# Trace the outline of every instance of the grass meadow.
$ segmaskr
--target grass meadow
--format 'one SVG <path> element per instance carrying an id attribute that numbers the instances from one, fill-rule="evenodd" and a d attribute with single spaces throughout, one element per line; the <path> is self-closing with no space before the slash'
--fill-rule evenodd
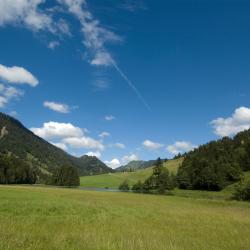
<path id="1" fill-rule="evenodd" d="M 191 197 L 146 195 L 130 193 L 86 191 L 75 189 L 20 186 L 0 186 L 0 250 L 15 249 L 50 249 L 75 249 L 88 250 L 92 249 L 105 250 L 134 250 L 138 249 L 147 250 L 185 249 L 189 250 L 202 249 L 216 250 L 221 249 L 234 249 L 245 250 L 250 249 L 250 203 L 224 200 L 216 200 Z"/>
<path id="2" fill-rule="evenodd" d="M 85 176 L 81 177 L 81 186 L 91 188 L 107 188 L 105 187 L 117 189 L 121 183 L 125 180 L 127 180 L 130 186 L 131 186 L 140 180 L 143 181 L 151 175 L 153 171 L 152 167 L 144 169 L 143 169 L 132 172 L 124 172 L 112 173 L 97 175 L 89 176 Z M 164 166 L 171 172 L 176 173 L 180 164 L 181 164 L 183 160 L 181 157 L 180 159 L 174 160 L 169 160 L 168 162 L 164 163 Z"/>

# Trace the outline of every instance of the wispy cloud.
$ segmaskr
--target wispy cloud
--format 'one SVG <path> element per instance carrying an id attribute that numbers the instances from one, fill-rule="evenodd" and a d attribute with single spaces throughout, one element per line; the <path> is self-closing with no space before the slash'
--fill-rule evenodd
<path id="1" fill-rule="evenodd" d="M 112 115 L 107 115 L 104 117 L 106 121 L 111 121 L 115 119 L 116 118 Z"/>
<path id="2" fill-rule="evenodd" d="M 95 19 L 92 14 L 88 9 L 87 4 L 85 0 L 59 0 L 57 1 L 67 7 L 68 11 L 76 17 L 79 21 L 81 25 L 81 31 L 84 37 L 83 42 L 85 46 L 89 51 L 90 57 L 90 61 L 89 59 L 90 64 L 98 66 L 108 66 L 112 64 L 112 57 L 108 51 L 107 52 L 104 45 L 107 43 L 116 43 L 122 41 L 121 37 L 109 30 L 105 28 L 101 27 L 99 20 Z"/>
<path id="3" fill-rule="evenodd" d="M 20 99 L 18 98 L 24 95 L 24 92 L 21 90 L 17 88 L 11 86 L 7 86 L 3 84 L 0 84 L 0 108 L 4 108 L 12 99 Z"/>
<path id="4" fill-rule="evenodd" d="M 126 11 L 134 12 L 138 10 L 147 10 L 147 7 L 144 1 L 142 0 L 123 0 L 121 4 L 120 2 L 118 6 L 120 9 L 128 10 Z"/>
<path id="5" fill-rule="evenodd" d="M 159 142 L 154 142 L 150 140 L 145 140 L 142 144 L 146 149 L 151 150 L 157 150 L 165 146 L 163 145 L 165 144 L 157 143 Z"/>
<path id="6" fill-rule="evenodd" d="M 105 137 L 109 137 L 110 135 L 110 133 L 105 131 L 100 134 L 99 135 L 100 138 L 104 139 Z"/>
<path id="7" fill-rule="evenodd" d="M 152 110 L 148 104 L 139 91 L 132 82 L 127 76 L 121 69 L 116 62 L 110 53 L 105 49 L 105 44 L 109 42 L 114 43 L 122 41 L 121 37 L 111 31 L 101 27 L 99 20 L 95 19 L 92 14 L 87 8 L 86 0 L 77 0 L 79 1 L 71 0 L 57 0 L 62 3 L 68 7 L 69 12 L 76 16 L 80 22 L 82 27 L 81 31 L 82 31 L 84 38 L 83 43 L 88 50 L 91 56 L 89 61 L 91 65 L 98 66 L 113 66 L 114 68 L 120 75 L 128 85 L 132 89 L 139 99 L 148 110 Z"/>
<path id="8" fill-rule="evenodd" d="M 120 149 L 125 149 L 126 148 L 125 144 L 121 143 L 115 143 L 114 146 Z"/>
<path id="9" fill-rule="evenodd" d="M 60 45 L 60 42 L 58 41 L 50 41 L 48 45 L 48 48 L 53 50 L 54 49 Z"/>
<path id="10" fill-rule="evenodd" d="M 63 19 L 55 15 L 59 12 L 62 12 L 62 8 L 72 15 L 75 16 L 80 23 L 81 27 L 80 31 L 83 36 L 83 43 L 86 49 L 88 56 L 88 62 L 92 65 L 97 67 L 101 66 L 108 67 L 113 67 L 127 84 L 146 108 L 151 111 L 151 108 L 135 85 L 118 65 L 111 54 L 106 48 L 105 44 L 116 43 L 120 43 L 123 41 L 122 37 L 118 35 L 109 29 L 103 27 L 98 19 L 93 16 L 88 7 L 86 0 L 57 0 L 58 5 L 53 6 L 49 9 L 42 8 L 41 6 L 44 0 L 24 0 L 20 1 L 0 0 L 0 26 L 3 26 L 7 24 L 21 25 L 35 31 L 47 31 L 53 34 L 58 35 L 63 34 L 70 35 L 69 24 Z M 127 1 L 122 4 L 131 10 L 137 8 L 141 5 L 139 2 L 131 1 Z M 47 46 L 52 49 L 59 45 L 59 41 L 51 41 Z M 106 85 L 99 81 L 97 84 L 102 87 Z M 32 85 L 35 85 L 34 80 Z"/>
<path id="11" fill-rule="evenodd" d="M 9 115 L 13 117 L 19 116 L 18 115 L 18 113 L 17 112 L 13 110 L 14 111 L 9 112 Z"/>
<path id="12" fill-rule="evenodd" d="M 103 90 L 108 89 L 110 84 L 109 85 L 109 80 L 105 78 L 99 78 L 95 79 L 92 83 L 92 84 L 95 88 L 97 90 Z"/>
<path id="13" fill-rule="evenodd" d="M 56 20 L 52 19 L 54 18 L 51 14 L 51 12 L 42 9 L 41 6 L 45 1 L 43 0 L 21 0 L 17 1 L 13 0 L 0 0 L 0 26 L 3 26 L 11 24 L 20 26 L 25 27 L 36 32 L 39 31 L 48 31 L 54 34 L 58 33 L 69 34 L 69 29 L 67 23 L 62 19 Z"/>
<path id="14" fill-rule="evenodd" d="M 126 155 L 123 157 L 122 158 L 122 163 L 125 164 L 126 164 L 132 161 L 136 161 L 140 159 L 139 158 L 138 156 L 134 154 L 129 154 L 131 155 Z"/>
<path id="15" fill-rule="evenodd" d="M 43 104 L 43 106 L 57 112 L 61 113 L 65 113 L 65 114 L 70 112 L 70 107 L 66 104 L 58 103 L 49 101 L 45 101 Z"/>

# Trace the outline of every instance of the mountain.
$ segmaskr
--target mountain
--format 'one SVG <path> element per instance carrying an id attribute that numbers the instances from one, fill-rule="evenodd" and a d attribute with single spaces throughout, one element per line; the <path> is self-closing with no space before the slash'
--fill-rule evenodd
<path id="1" fill-rule="evenodd" d="M 132 161 L 127 164 L 116 169 L 117 172 L 129 171 L 133 170 L 134 172 L 134 170 L 143 169 L 153 166 L 155 162 L 155 160 L 151 160 L 147 161 L 138 160 L 136 161 Z"/>
<path id="2" fill-rule="evenodd" d="M 97 158 L 98 157 L 85 155 L 77 159 L 80 161 L 81 167 L 81 168 L 86 169 L 88 173 L 87 175 L 92 175 L 96 174 L 109 173 L 114 171 L 114 170 L 108 167 L 100 160 Z"/>
<path id="3" fill-rule="evenodd" d="M 90 175 L 103 173 L 107 173 L 112 171 L 112 169 L 108 167 L 102 162 L 94 156 L 83 156 L 79 158 L 72 156 L 60 149 L 49 143 L 45 140 L 39 137 L 34 134 L 29 130 L 23 126 L 21 122 L 5 114 L 0 112 L 0 154 L 11 154 L 16 156 L 32 165 L 34 167 L 39 169 L 42 173 L 47 174 L 51 173 L 54 169 L 63 165 L 67 165 L 75 167 L 79 170 L 80 175 Z"/>

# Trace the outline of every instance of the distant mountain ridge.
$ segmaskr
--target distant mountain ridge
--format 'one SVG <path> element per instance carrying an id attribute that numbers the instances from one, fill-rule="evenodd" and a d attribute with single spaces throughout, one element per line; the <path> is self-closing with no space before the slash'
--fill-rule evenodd
<path id="1" fill-rule="evenodd" d="M 44 173 L 50 173 L 56 168 L 66 164 L 67 165 L 75 167 L 79 170 L 80 175 L 90 175 L 94 174 L 107 173 L 112 171 L 112 169 L 108 167 L 101 161 L 97 157 L 93 156 L 88 156 L 86 155 L 79 158 L 73 156 L 56 147 L 45 140 L 37 136 L 32 132 L 26 128 L 21 122 L 14 118 L 10 116 L 0 112 L 0 154 L 12 154 L 18 157 L 27 162 L 33 166 L 38 168 Z"/>
<path id="2" fill-rule="evenodd" d="M 134 170 L 143 169 L 153 166 L 155 164 L 155 160 L 151 160 L 147 161 L 138 160 L 136 161 L 132 161 L 127 164 L 116 169 L 117 172 L 128 171 Z"/>

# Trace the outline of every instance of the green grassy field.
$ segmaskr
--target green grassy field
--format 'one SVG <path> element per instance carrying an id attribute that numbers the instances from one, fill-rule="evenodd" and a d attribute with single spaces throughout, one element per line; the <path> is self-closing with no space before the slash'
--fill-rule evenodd
<path id="1" fill-rule="evenodd" d="M 48 249 L 52 250 L 56 249 L 113 250 L 134 250 L 138 249 L 147 250 L 185 249 L 189 250 L 212 249 L 237 249 L 242 250 L 250 248 L 250 203 L 244 202 L 213 200 L 167 196 L 147 195 L 128 193 L 117 193 L 89 191 L 85 191 L 74 189 L 30 187 L 22 186 L 0 186 L 0 249 L 4 250 L 11 249 Z"/>
<path id="2" fill-rule="evenodd" d="M 96 188 L 118 188 L 121 183 L 125 180 L 129 180 L 128 181 L 131 186 L 137 182 L 139 180 L 143 181 L 147 178 L 152 174 L 152 167 L 150 168 L 144 169 L 133 172 L 129 172 L 121 173 L 123 172 L 116 173 L 112 173 L 99 175 L 89 176 L 85 176 L 81 177 L 81 186 L 85 187 Z M 169 169 L 170 172 L 176 173 L 179 166 L 182 163 L 183 159 L 178 159 L 176 160 L 171 160 L 165 163 L 164 164 L 165 167 Z"/>

